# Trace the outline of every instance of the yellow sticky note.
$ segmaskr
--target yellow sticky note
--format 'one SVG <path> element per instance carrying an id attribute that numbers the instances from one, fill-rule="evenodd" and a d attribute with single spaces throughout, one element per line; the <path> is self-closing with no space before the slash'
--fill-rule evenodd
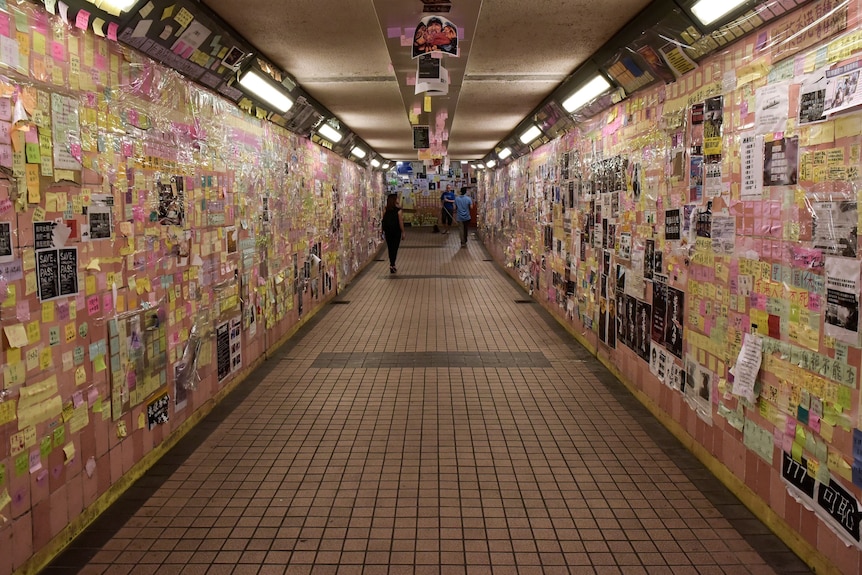
<path id="1" fill-rule="evenodd" d="M 69 323 L 65 325 L 65 339 L 66 343 L 70 343 L 74 341 L 77 336 L 77 331 L 75 323 Z"/>
<path id="2" fill-rule="evenodd" d="M 77 386 L 80 386 L 86 383 L 86 369 L 82 366 L 77 366 L 75 373 L 75 381 Z"/>
<path id="3" fill-rule="evenodd" d="M 426 112 L 431 112 L 432 110 L 432 99 L 429 95 L 424 97 L 423 107 L 423 111 Z"/>
<path id="4" fill-rule="evenodd" d="M 94 371 L 98 373 L 103 371 L 106 369 L 105 356 L 101 355 L 96 357 L 94 361 Z"/>
<path id="5" fill-rule="evenodd" d="M 48 370 L 52 369 L 53 365 L 53 349 L 50 347 L 46 347 L 41 350 L 39 361 L 40 368 L 44 370 Z"/>
<path id="6" fill-rule="evenodd" d="M 76 451 L 75 448 L 74 443 L 70 442 L 64 446 L 63 449 L 66 465 L 74 459 Z"/>
<path id="7" fill-rule="evenodd" d="M 26 248 L 23 252 L 23 267 L 24 271 L 30 271 L 35 270 L 36 264 L 35 250 L 32 248 Z"/>
<path id="8" fill-rule="evenodd" d="M 55 317 L 55 303 L 52 301 L 42 302 L 42 323 L 48 323 L 53 322 Z"/>
<path id="9" fill-rule="evenodd" d="M 146 426 L 146 420 L 145 416 L 143 412 L 141 412 L 138 417 L 138 428 L 143 430 Z"/>
<path id="10" fill-rule="evenodd" d="M 26 172 L 26 182 L 28 194 L 28 203 L 35 204 L 41 203 L 40 176 L 38 164 L 27 164 L 25 168 Z"/>
<path id="11" fill-rule="evenodd" d="M 36 292 L 37 286 L 36 276 L 35 272 L 29 272 L 25 274 L 25 295 L 30 295 Z"/>
<path id="12" fill-rule="evenodd" d="M 38 343 L 41 339 L 40 322 L 38 321 L 32 321 L 27 324 L 27 331 L 28 343 L 33 344 Z"/>
<path id="13" fill-rule="evenodd" d="M 96 280 L 95 276 L 88 275 L 85 280 L 85 291 L 87 296 L 95 294 L 96 290 Z"/>
<path id="14" fill-rule="evenodd" d="M 92 271 L 101 271 L 100 264 L 100 260 L 99 258 L 95 258 L 90 261 L 86 267 L 87 270 Z"/>
<path id="15" fill-rule="evenodd" d="M 20 348 L 26 346 L 28 343 L 28 334 L 23 324 L 16 324 L 4 326 L 4 331 L 8 340 L 10 345 L 14 348 Z"/>
<path id="16" fill-rule="evenodd" d="M 38 32 L 35 31 L 32 33 L 33 49 L 37 54 L 45 55 L 46 51 L 46 39 L 44 35 Z"/>

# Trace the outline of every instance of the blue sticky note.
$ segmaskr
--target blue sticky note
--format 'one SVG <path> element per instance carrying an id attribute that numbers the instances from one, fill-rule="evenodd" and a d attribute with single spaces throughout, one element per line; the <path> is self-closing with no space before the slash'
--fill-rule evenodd
<path id="1" fill-rule="evenodd" d="M 857 460 L 862 461 L 862 430 L 858 429 L 853 429 L 853 457 Z"/>

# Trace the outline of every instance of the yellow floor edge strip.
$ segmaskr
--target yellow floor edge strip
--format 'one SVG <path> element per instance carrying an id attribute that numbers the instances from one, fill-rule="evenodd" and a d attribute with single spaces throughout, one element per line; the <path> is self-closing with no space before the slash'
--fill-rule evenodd
<path id="1" fill-rule="evenodd" d="M 88 527 L 106 510 L 115 502 L 141 477 L 234 390 L 257 368 L 292 337 L 333 299 L 339 295 L 336 291 L 310 311 L 293 326 L 275 343 L 202 406 L 179 425 L 163 442 L 156 446 L 78 516 L 73 520 L 44 547 L 13 572 L 13 575 L 36 575 L 57 557 Z M 347 284 L 353 281 L 362 270 L 373 262 L 380 249 L 370 255 L 368 260 L 352 275 Z"/>

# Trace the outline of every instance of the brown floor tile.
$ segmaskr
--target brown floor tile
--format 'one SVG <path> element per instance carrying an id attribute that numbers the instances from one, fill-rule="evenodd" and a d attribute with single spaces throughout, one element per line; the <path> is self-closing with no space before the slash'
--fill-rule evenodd
<path id="1" fill-rule="evenodd" d="M 248 396 L 228 405 L 216 429 L 195 444 L 180 442 L 183 461 L 169 470 L 155 466 L 161 485 L 150 499 L 129 508 L 123 524 L 81 573 L 128 575 L 138 568 L 187 574 L 479 575 L 720 574 L 768 575 L 776 571 L 703 493 L 723 489 L 715 482 L 703 482 L 703 471 L 625 391 L 539 307 L 514 304 L 526 295 L 487 261 L 478 241 L 461 250 L 454 238 L 411 229 L 399 258 L 399 274 L 391 277 L 376 261 L 341 296 L 351 303 L 327 308 L 244 384 Z M 731 519 L 759 537 L 763 531 L 747 517 Z M 646 482 L 641 463 L 647 459 L 653 472 Z"/>

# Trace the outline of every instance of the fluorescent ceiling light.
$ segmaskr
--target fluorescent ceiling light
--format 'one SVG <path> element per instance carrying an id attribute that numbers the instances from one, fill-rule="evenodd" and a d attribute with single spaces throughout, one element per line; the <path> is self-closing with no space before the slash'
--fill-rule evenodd
<path id="1" fill-rule="evenodd" d="M 88 1 L 109 14 L 118 15 L 122 12 L 128 12 L 137 2 L 137 0 L 88 0 Z"/>
<path id="2" fill-rule="evenodd" d="M 465 165 L 463 164 L 468 164 L 468 161 L 464 160 L 462 160 L 461 159 L 460 164 Z"/>
<path id="3" fill-rule="evenodd" d="M 498 153 L 498 157 L 500 160 L 504 160 L 507 158 L 512 154 L 512 151 L 510 147 L 507 147 L 503 149 Z"/>
<path id="4" fill-rule="evenodd" d="M 366 155 L 366 151 L 360 147 L 356 146 L 351 149 L 351 154 L 359 158 L 364 158 Z"/>
<path id="5" fill-rule="evenodd" d="M 375 168 L 380 167 L 380 162 L 375 158 L 373 158 L 370 163 Z"/>
<path id="6" fill-rule="evenodd" d="M 243 73 L 240 77 L 239 83 L 249 92 L 271 106 L 277 111 L 282 114 L 288 111 L 292 107 L 293 102 L 287 95 L 265 79 L 261 73 L 254 69 L 250 69 Z"/>
<path id="7" fill-rule="evenodd" d="M 483 169 L 485 168 L 484 164 L 480 163 L 477 163 L 476 166 L 479 169 Z"/>
<path id="8" fill-rule="evenodd" d="M 541 130 L 536 125 L 532 125 L 532 126 L 520 135 L 519 140 L 524 144 L 528 144 L 537 138 L 541 134 Z"/>
<path id="9" fill-rule="evenodd" d="M 709 25 L 745 3 L 748 0 L 700 0 L 691 7 L 691 11 L 703 25 Z"/>
<path id="10" fill-rule="evenodd" d="M 562 103 L 563 108 L 568 112 L 573 112 L 612 87 L 608 81 L 602 75 L 597 75 L 575 92 Z"/>
<path id="11" fill-rule="evenodd" d="M 492 168 L 496 165 L 496 161 L 492 159 L 486 163 L 486 165 L 488 168 Z"/>
<path id="12" fill-rule="evenodd" d="M 317 130 L 318 134 L 322 136 L 326 139 L 334 143 L 338 142 L 342 139 L 343 135 L 339 132 L 326 123 L 323 123 Z"/>
<path id="13" fill-rule="evenodd" d="M 390 165 L 389 162 L 387 162 L 382 165 L 382 169 L 387 170 L 385 169 L 389 169 Z"/>

